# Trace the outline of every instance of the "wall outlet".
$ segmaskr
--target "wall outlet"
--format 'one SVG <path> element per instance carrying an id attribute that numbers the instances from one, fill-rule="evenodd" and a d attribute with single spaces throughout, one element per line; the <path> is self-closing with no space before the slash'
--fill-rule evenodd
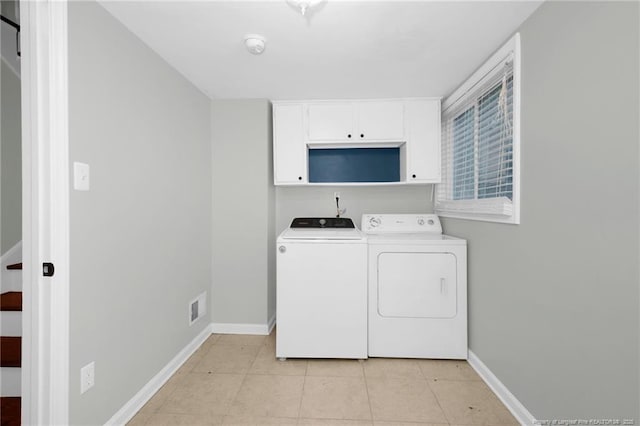
<path id="1" fill-rule="evenodd" d="M 81 368 L 80 374 L 81 376 L 80 388 L 81 394 L 85 393 L 85 392 L 95 385 L 95 362 L 92 362 Z"/>
<path id="2" fill-rule="evenodd" d="M 197 298 L 191 301 L 188 305 L 188 311 L 189 325 L 191 325 L 195 322 L 200 318 L 206 314 L 206 291 L 205 293 L 200 294 Z"/>

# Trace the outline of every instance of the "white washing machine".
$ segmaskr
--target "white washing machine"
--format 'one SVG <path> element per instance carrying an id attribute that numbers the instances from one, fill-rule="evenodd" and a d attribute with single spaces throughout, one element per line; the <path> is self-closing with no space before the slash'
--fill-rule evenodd
<path id="1" fill-rule="evenodd" d="M 350 218 L 295 218 L 290 226 L 277 239 L 277 314 L 276 357 L 281 358 L 347 358 L 362 359 L 367 358 L 367 253 L 366 236 L 354 226 Z"/>
<path id="2" fill-rule="evenodd" d="M 466 240 L 441 234 L 442 228 L 438 216 L 430 214 L 405 214 L 401 215 L 379 214 L 365 214 L 362 218 L 362 230 L 368 236 L 368 356 L 374 357 L 428 358 L 445 359 L 467 359 L 467 275 Z"/>

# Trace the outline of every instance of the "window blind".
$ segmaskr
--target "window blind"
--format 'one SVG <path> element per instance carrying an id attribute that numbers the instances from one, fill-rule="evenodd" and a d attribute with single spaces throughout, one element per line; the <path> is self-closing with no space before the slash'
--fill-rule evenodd
<path id="1" fill-rule="evenodd" d="M 469 212 L 482 215 L 510 216 L 512 212 L 513 190 L 513 61 L 510 56 L 495 67 L 466 92 L 445 109 L 442 120 L 442 162 L 443 178 L 437 192 L 436 209 L 438 213 L 454 213 Z"/>

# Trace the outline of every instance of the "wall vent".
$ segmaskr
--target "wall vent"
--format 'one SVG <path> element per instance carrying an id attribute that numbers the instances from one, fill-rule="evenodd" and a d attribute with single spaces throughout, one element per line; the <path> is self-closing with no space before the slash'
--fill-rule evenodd
<path id="1" fill-rule="evenodd" d="M 191 325 L 199 319 L 206 314 L 206 292 L 204 292 L 195 299 L 190 302 L 188 306 L 188 313 L 189 325 Z"/>

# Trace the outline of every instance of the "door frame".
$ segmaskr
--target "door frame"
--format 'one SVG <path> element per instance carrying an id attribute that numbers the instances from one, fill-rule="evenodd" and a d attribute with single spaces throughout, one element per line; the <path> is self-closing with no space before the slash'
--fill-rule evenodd
<path id="1" fill-rule="evenodd" d="M 22 175 L 23 197 L 22 211 L 23 261 L 22 424 L 29 425 L 69 424 L 69 170 L 68 107 L 67 0 L 28 1 L 22 0 L 20 6 L 21 35 L 22 137 Z M 52 262 L 55 266 L 55 274 L 51 277 L 42 277 L 42 262 Z"/>

